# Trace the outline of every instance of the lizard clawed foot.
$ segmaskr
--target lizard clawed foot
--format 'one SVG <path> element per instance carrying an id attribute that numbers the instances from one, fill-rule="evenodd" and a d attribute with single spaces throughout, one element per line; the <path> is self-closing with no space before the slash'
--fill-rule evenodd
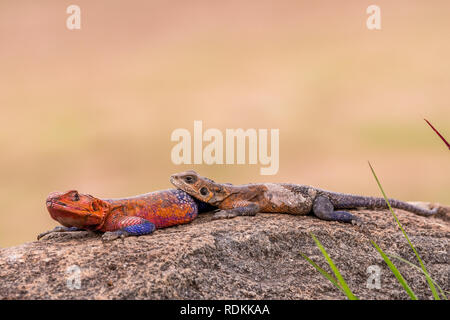
<path id="1" fill-rule="evenodd" d="M 62 226 L 56 226 L 54 229 L 41 233 L 37 236 L 37 240 L 39 240 L 43 237 L 49 234 L 62 232 L 73 231 L 78 230 L 75 228 L 70 228 Z"/>
<path id="2" fill-rule="evenodd" d="M 89 237 L 95 234 L 91 231 L 84 231 L 80 230 L 82 231 L 72 232 L 57 232 L 45 233 L 41 234 L 38 236 L 38 240 L 44 240 L 44 241 L 48 240 L 52 240 L 56 239 L 61 240 L 80 239 Z"/>
<path id="3" fill-rule="evenodd" d="M 352 225 L 354 225 L 360 228 L 363 232 L 367 232 L 369 231 L 367 222 L 358 217 L 356 217 L 351 221 Z"/>
<path id="4" fill-rule="evenodd" d="M 58 226 L 53 229 L 42 233 L 41 233 L 37 236 L 37 240 L 44 238 L 44 240 L 55 239 L 60 239 L 65 238 L 63 239 L 68 239 L 73 238 L 71 239 L 83 238 L 87 236 L 92 234 L 92 232 L 76 228 L 77 227 L 70 227 Z"/>
<path id="5" fill-rule="evenodd" d="M 108 242 L 113 241 L 119 238 L 124 239 L 124 238 L 129 236 L 130 234 L 127 232 L 122 230 L 119 230 L 115 231 L 111 231 L 113 232 L 108 231 L 103 234 L 101 238 L 103 242 Z"/>
<path id="6" fill-rule="evenodd" d="M 355 216 L 351 221 L 352 226 L 353 225 L 360 226 L 360 227 L 364 225 L 364 221 L 360 218 Z"/>
<path id="7" fill-rule="evenodd" d="M 229 219 L 233 218 L 237 216 L 238 216 L 238 214 L 233 212 L 230 212 L 226 210 L 219 210 L 213 215 L 212 220 Z"/>

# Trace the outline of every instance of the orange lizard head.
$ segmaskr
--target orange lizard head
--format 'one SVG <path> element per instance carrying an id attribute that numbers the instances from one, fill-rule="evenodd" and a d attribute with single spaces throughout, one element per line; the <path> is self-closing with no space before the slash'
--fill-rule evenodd
<path id="1" fill-rule="evenodd" d="M 86 194 L 80 194 L 75 189 L 64 193 L 58 192 L 53 192 L 47 197 L 46 204 L 48 210 L 52 218 L 56 220 L 65 227 L 76 227 L 84 229 L 97 230 L 104 224 L 107 214 L 110 210 L 110 204 L 107 202 Z"/>
<path id="2" fill-rule="evenodd" d="M 230 195 L 230 189 L 225 185 L 216 183 L 212 180 L 201 176 L 194 171 L 190 170 L 182 173 L 173 174 L 170 179 L 171 183 L 176 187 L 184 191 L 195 198 L 204 202 L 208 203 L 212 205 L 217 205 L 220 203 Z"/>

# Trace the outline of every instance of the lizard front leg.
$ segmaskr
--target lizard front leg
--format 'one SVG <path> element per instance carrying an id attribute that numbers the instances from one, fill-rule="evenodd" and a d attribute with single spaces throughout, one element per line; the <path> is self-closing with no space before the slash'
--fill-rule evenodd
<path id="1" fill-rule="evenodd" d="M 233 218 L 237 216 L 255 216 L 260 210 L 259 206 L 257 204 L 253 203 L 249 203 L 249 204 L 231 209 L 221 210 L 215 213 L 213 217 L 213 220 L 222 219 L 228 219 Z"/>
<path id="2" fill-rule="evenodd" d="M 350 223 L 360 223 L 360 219 L 348 212 L 344 211 L 335 211 L 334 206 L 328 198 L 324 196 L 319 196 L 314 200 L 313 207 L 313 212 L 319 219 L 334 221 Z"/>
<path id="3" fill-rule="evenodd" d="M 108 229 L 113 231 L 106 231 L 102 236 L 102 241 L 110 241 L 114 240 L 118 238 L 124 238 L 130 236 L 138 236 L 142 235 L 151 234 L 155 229 L 155 225 L 149 221 L 145 219 L 139 217 L 131 216 L 125 216 L 118 218 L 111 222 L 105 227 Z"/>
<path id="4" fill-rule="evenodd" d="M 73 239 L 83 238 L 87 236 L 93 234 L 91 233 L 93 232 L 82 229 L 75 227 L 56 226 L 54 229 L 41 233 L 37 236 L 37 240 L 39 240 L 47 235 L 46 239 L 66 238 L 75 238 Z M 81 232 L 74 232 L 76 231 L 83 231 Z"/>

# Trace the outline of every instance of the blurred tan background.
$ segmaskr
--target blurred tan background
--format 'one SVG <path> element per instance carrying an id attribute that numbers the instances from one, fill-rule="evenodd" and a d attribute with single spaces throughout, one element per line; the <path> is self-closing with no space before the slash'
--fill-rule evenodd
<path id="1" fill-rule="evenodd" d="M 366 161 L 371 161 L 388 195 L 400 199 L 450 203 L 449 151 L 422 119 L 427 117 L 448 139 L 450 123 L 450 1 L 433 1 L 431 5 L 424 1 L 186 1 L 16 1 L 9 0 L 0 2 L 0 206 L 0 247 L 34 240 L 37 234 L 55 226 L 45 208 L 45 199 L 50 191 L 74 189 L 101 197 L 123 197 L 171 187 L 168 178 L 170 174 L 192 168 L 219 181 L 238 183 L 267 181 L 309 184 L 336 191 L 380 196 Z M 260 165 L 176 166 L 170 161 L 170 152 L 175 143 L 170 141 L 171 132 L 179 127 L 193 131 L 193 120 L 202 120 L 204 129 L 253 128 L 280 128 L 280 169 L 276 176 L 260 176 Z M 366 28 L 366 9 L 371 3 L 381 6 L 382 31 L 371 31 Z M 66 9 L 71 3 L 81 6 L 81 30 L 66 29 Z"/>

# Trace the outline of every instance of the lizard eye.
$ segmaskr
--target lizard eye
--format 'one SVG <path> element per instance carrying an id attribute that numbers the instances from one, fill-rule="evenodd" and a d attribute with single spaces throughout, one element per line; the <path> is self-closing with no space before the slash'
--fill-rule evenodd
<path id="1" fill-rule="evenodd" d="M 201 195 L 206 196 L 209 192 L 207 188 L 206 187 L 202 187 L 200 190 Z"/>
<path id="2" fill-rule="evenodd" d="M 98 209 L 98 207 L 96 203 L 94 201 L 92 204 L 92 209 L 95 211 L 99 210 Z"/>
<path id="3" fill-rule="evenodd" d="M 74 201 L 79 201 L 80 200 L 79 195 L 80 194 L 76 193 L 74 195 Z"/>
<path id="4" fill-rule="evenodd" d="M 191 184 L 195 182 L 195 178 L 192 176 L 188 176 L 184 178 L 185 182 L 189 184 Z"/>

